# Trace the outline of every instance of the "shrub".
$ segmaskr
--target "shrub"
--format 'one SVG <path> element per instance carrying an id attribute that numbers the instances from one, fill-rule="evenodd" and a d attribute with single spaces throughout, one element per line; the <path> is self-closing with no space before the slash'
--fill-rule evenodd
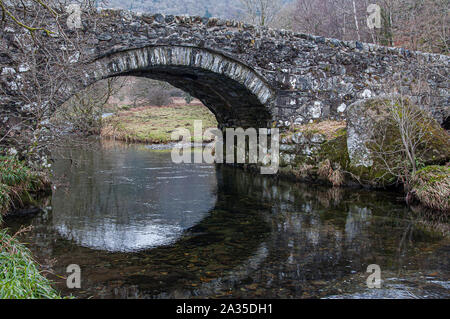
<path id="1" fill-rule="evenodd" d="M 10 209 L 13 204 L 18 204 L 21 206 L 34 202 L 29 193 L 34 192 L 49 188 L 50 183 L 47 179 L 40 175 L 35 173 L 15 157 L 7 156 L 0 156 L 0 215 L 5 213 Z"/>
<path id="2" fill-rule="evenodd" d="M 189 93 L 185 93 L 184 96 L 184 98 L 187 104 L 189 105 L 194 99 L 194 97 L 192 97 Z"/>
<path id="3" fill-rule="evenodd" d="M 331 173 L 329 177 L 329 181 L 334 185 L 332 186 L 342 186 L 344 182 L 344 174 L 338 168 Z"/>
<path id="4" fill-rule="evenodd" d="M 182 90 L 175 88 L 168 90 L 170 97 L 183 97 L 184 93 Z"/>
<path id="5" fill-rule="evenodd" d="M 28 181 L 31 174 L 29 169 L 21 162 L 15 157 L 6 157 L 2 156 L 0 159 L 0 173 L 1 171 L 0 179 L 0 183 L 5 184 L 10 186 L 14 186 Z"/>
<path id="6" fill-rule="evenodd" d="M 7 186 L 7 185 L 0 183 L 0 224 L 1 222 L 1 216 L 9 210 L 11 202 L 11 192 L 10 187 Z"/>
<path id="7" fill-rule="evenodd" d="M 154 86 L 154 87 L 149 88 L 147 96 L 148 100 L 151 105 L 159 106 L 163 106 L 168 105 L 171 103 L 171 96 L 169 91 L 163 88 L 158 86 Z"/>
<path id="8" fill-rule="evenodd" d="M 323 179 L 328 179 L 329 177 L 332 173 L 333 172 L 330 160 L 328 159 L 327 159 L 319 164 L 318 175 L 320 177 Z"/>

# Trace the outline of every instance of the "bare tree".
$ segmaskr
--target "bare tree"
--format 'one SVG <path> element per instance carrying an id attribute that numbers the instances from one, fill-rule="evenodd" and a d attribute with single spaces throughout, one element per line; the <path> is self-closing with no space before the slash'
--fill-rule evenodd
<path id="1" fill-rule="evenodd" d="M 450 1 L 446 0 L 396 0 L 392 5 L 392 21 L 393 19 L 392 31 L 395 45 L 409 48 L 415 50 L 421 50 L 433 52 L 445 53 L 449 53 L 449 38 L 448 27 L 450 24 L 449 11 Z"/>
<path id="2" fill-rule="evenodd" d="M 396 178 L 398 182 L 402 184 L 407 192 L 410 190 L 412 181 L 418 170 L 428 164 L 429 160 L 438 161 L 440 158 L 433 158 L 434 154 L 429 153 L 433 150 L 432 145 L 437 145 L 441 142 L 445 145 L 448 135 L 430 115 L 405 97 L 398 95 L 385 100 L 383 107 L 385 111 L 384 120 L 378 122 L 374 125 L 373 132 L 373 137 L 369 144 L 375 164 L 380 169 L 387 173 L 382 178 L 387 175 Z"/>
<path id="3" fill-rule="evenodd" d="M 68 128 L 70 128 L 70 133 L 75 133 L 82 136 L 88 136 L 100 133 L 103 126 L 103 115 L 105 111 L 105 107 L 109 99 L 123 87 L 125 81 L 120 77 L 111 78 L 97 82 L 84 90 L 78 92 L 70 99 L 60 107 L 56 111 L 52 118 L 51 123 L 57 127 L 64 128 L 64 131 L 69 131 Z"/>
<path id="4" fill-rule="evenodd" d="M 133 85 L 129 93 L 133 100 L 133 107 L 148 105 L 161 106 L 170 104 L 172 100 L 171 97 L 171 93 L 176 89 L 167 82 L 158 81 L 144 78 L 133 78 Z M 179 96 L 183 93 L 180 91 Z"/>
<path id="5" fill-rule="evenodd" d="M 321 1 L 311 0 L 297 0 L 291 5 L 292 9 L 286 13 L 290 15 L 290 20 L 293 21 L 289 27 L 297 31 L 318 35 L 349 40 L 354 39 L 364 41 L 368 41 L 373 40 L 373 31 L 368 28 L 365 22 L 367 18 L 367 7 L 369 4 L 367 0 L 325 0 Z"/>
<path id="6" fill-rule="evenodd" d="M 355 27 L 357 35 L 357 38 L 360 42 L 361 38 L 360 33 L 358 20 L 358 16 L 356 6 L 355 0 L 352 1 L 353 8 L 353 12 L 355 24 Z"/>
<path id="7" fill-rule="evenodd" d="M 50 119 L 55 111 L 70 95 L 70 88 L 76 86 L 83 77 L 79 65 L 86 62 L 88 58 L 84 54 L 82 49 L 85 45 L 86 40 L 78 30 L 68 30 L 64 17 L 66 16 L 66 5 L 70 1 L 62 0 L 46 0 L 18 1 L 0 0 L 0 11 L 3 18 L 0 22 L 0 26 L 3 30 L 0 36 L 0 55 L 5 66 L 0 77 L 0 93 L 3 97 L 0 112 L 3 122 L 0 126 L 0 145 L 16 148 L 20 155 L 28 160 L 30 165 L 38 165 L 50 142 L 58 137 L 58 131 L 52 127 Z M 83 22 L 93 22 L 97 17 L 93 10 L 93 1 L 89 0 L 79 1 L 84 14 Z M 58 41 L 48 41 L 53 37 Z M 16 65 L 16 68 L 10 68 L 9 65 Z"/>
<path id="8" fill-rule="evenodd" d="M 245 12 L 245 19 L 249 21 L 250 23 L 255 24 L 262 26 L 270 25 L 274 20 L 280 10 L 283 6 L 283 0 L 240 0 Z"/>
<path id="9" fill-rule="evenodd" d="M 375 1 L 363 0 L 297 0 L 285 7 L 289 9 L 279 11 L 275 21 L 277 27 L 291 29 L 296 31 L 346 40 L 355 40 L 393 46 L 399 46 L 415 50 L 420 50 L 441 53 L 447 53 L 449 49 L 449 0 L 379 0 Z M 367 8 L 372 3 L 378 4 L 381 9 L 381 29 L 370 29 L 366 23 L 368 15 Z"/>

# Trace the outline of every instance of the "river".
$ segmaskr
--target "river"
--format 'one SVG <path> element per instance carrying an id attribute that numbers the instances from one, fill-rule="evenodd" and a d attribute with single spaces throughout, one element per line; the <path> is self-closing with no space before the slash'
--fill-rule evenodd
<path id="1" fill-rule="evenodd" d="M 55 188 L 43 212 L 33 216 L 7 219 L 7 225 L 13 233 L 22 225 L 32 225 L 33 229 L 21 237 L 63 294 L 83 298 L 369 298 L 450 298 L 450 242 L 437 225 L 425 220 L 399 200 L 400 194 L 359 189 L 339 189 L 280 181 L 228 167 L 203 164 L 173 164 L 169 152 L 142 145 L 102 142 L 92 147 L 81 147 L 59 151 L 53 164 Z M 67 289 L 64 277 L 69 264 L 78 264 L 81 269 L 82 289 Z M 366 271 L 369 264 L 378 264 L 381 270 L 381 288 L 368 288 L 366 281 L 369 275 Z"/>

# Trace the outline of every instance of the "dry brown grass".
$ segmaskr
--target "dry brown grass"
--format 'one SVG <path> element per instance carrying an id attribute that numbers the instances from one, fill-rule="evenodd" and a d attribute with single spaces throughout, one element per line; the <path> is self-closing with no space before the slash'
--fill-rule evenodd
<path id="1" fill-rule="evenodd" d="M 302 163 L 301 165 L 293 170 L 294 175 L 299 179 L 303 179 L 309 176 L 311 172 L 311 171 L 314 167 L 314 166 Z"/>
<path id="2" fill-rule="evenodd" d="M 338 169 L 337 169 L 333 171 L 332 172 L 329 176 L 329 180 L 333 185 L 334 186 L 342 186 L 344 182 L 344 174 Z"/>
<path id="3" fill-rule="evenodd" d="M 442 211 L 447 213 L 450 212 L 450 167 L 446 166 L 429 166 L 417 172 L 412 181 L 412 194 L 423 204 L 431 208 Z"/>
<path id="4" fill-rule="evenodd" d="M 344 184 L 345 178 L 344 174 L 339 168 L 333 169 L 333 167 L 329 159 L 325 160 L 319 164 L 318 175 L 321 179 L 328 180 L 334 187 L 341 186 Z"/>
<path id="5" fill-rule="evenodd" d="M 346 127 L 346 122 L 344 121 L 334 121 L 329 120 L 325 121 L 322 121 L 317 123 L 313 123 L 299 126 L 295 126 L 294 130 L 297 132 L 305 132 L 318 133 L 322 134 L 328 139 L 335 137 L 336 132 L 341 129 L 345 129 Z"/>
<path id="6" fill-rule="evenodd" d="M 318 175 L 320 177 L 323 179 L 328 179 L 330 175 L 331 175 L 333 171 L 330 160 L 328 159 L 327 159 L 319 164 Z"/>

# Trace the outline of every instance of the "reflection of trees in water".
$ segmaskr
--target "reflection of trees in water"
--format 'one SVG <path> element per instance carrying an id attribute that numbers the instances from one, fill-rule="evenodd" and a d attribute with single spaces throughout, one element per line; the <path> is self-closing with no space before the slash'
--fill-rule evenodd
<path id="1" fill-rule="evenodd" d="M 318 187 L 310 188 L 304 185 L 276 184 L 270 179 L 263 178 L 224 168 L 219 174 L 219 202 L 228 197 L 228 202 L 224 204 L 227 209 L 239 209 L 235 201 L 237 200 L 250 206 L 262 197 L 262 201 L 270 204 L 268 209 L 259 211 L 260 216 L 270 225 L 271 230 L 268 237 L 245 257 L 245 254 L 234 254 L 237 264 L 230 262 L 223 270 L 219 277 L 205 283 L 200 281 L 195 289 L 183 288 L 173 284 L 174 290 L 168 289 L 156 296 L 162 298 L 186 298 L 198 296 L 227 296 L 226 292 L 232 291 L 234 296 L 246 296 L 255 294 L 261 297 L 282 297 L 303 296 L 304 292 L 311 290 L 311 282 L 322 282 L 329 283 L 349 275 L 353 271 L 364 272 L 367 265 L 376 261 L 384 265 L 390 260 L 398 258 L 395 253 L 390 256 L 383 256 L 383 248 L 390 247 L 389 240 L 394 243 L 393 248 L 401 242 L 401 237 L 408 228 L 404 224 L 402 230 L 389 233 L 384 237 L 378 237 L 376 231 L 384 232 L 392 230 L 391 221 L 385 222 L 374 219 L 373 209 L 364 205 L 370 205 L 372 196 L 362 193 L 357 195 L 358 200 L 349 200 L 349 195 L 355 191 L 333 190 Z M 213 254 L 210 260 L 214 260 L 218 257 Z M 376 214 L 384 213 L 376 209 Z M 148 293 L 146 297 L 156 297 Z M 204 227 L 203 222 L 198 227 Z"/>
<path id="2" fill-rule="evenodd" d="M 360 254 L 371 247 L 367 245 L 361 245 L 361 241 L 356 241 L 365 230 L 364 226 L 370 217 L 370 211 L 356 207 L 349 212 L 353 217 L 348 223 L 347 230 L 335 226 L 331 223 L 323 222 L 320 217 L 320 205 L 317 200 L 301 201 L 299 206 L 305 211 L 299 212 L 297 203 L 301 200 L 292 188 L 281 189 L 273 184 L 270 179 L 247 175 L 234 171 L 225 169 L 224 174 L 219 174 L 219 194 L 239 195 L 241 201 L 250 201 L 248 194 L 256 195 L 260 198 L 262 192 L 265 200 L 274 204 L 271 209 L 260 213 L 271 227 L 270 235 L 248 259 L 241 259 L 241 263 L 237 266 L 224 272 L 222 276 L 207 283 L 203 283 L 194 291 L 187 289 L 177 289 L 169 293 L 163 293 L 158 297 L 190 297 L 197 295 L 222 295 L 231 289 L 241 286 L 246 282 L 252 287 L 252 283 L 256 283 L 261 287 L 267 287 L 268 291 L 264 291 L 264 296 L 277 296 L 278 288 L 286 288 L 299 297 L 308 281 L 336 277 L 336 267 L 345 262 L 346 252 L 349 245 L 353 245 L 354 252 L 350 256 Z M 342 276 L 351 269 L 341 269 Z M 327 194 L 333 202 L 337 198 Z M 346 242 L 342 239 L 346 236 L 350 239 Z M 305 196 L 315 198 L 309 193 Z M 229 207 L 234 206 L 229 203 Z"/>
<path id="3" fill-rule="evenodd" d="M 291 184 L 280 182 L 274 188 L 274 183 L 259 176 L 234 173 L 234 179 L 238 179 L 240 183 L 235 183 L 239 189 L 237 192 L 259 194 L 268 202 L 273 203 L 272 211 L 268 219 L 272 226 L 271 238 L 266 243 L 269 253 L 257 271 L 253 271 L 251 276 L 255 282 L 263 282 L 272 288 L 286 288 L 291 291 L 287 295 L 301 295 L 308 281 L 331 280 L 348 275 L 352 271 L 363 272 L 370 263 L 378 263 L 383 266 L 399 269 L 406 264 L 406 260 L 412 256 L 414 246 L 421 238 L 411 239 L 411 224 L 395 217 L 399 217 L 406 212 L 404 208 L 369 192 L 346 189 L 334 189 Z M 270 293 L 266 296 L 277 296 Z"/>

